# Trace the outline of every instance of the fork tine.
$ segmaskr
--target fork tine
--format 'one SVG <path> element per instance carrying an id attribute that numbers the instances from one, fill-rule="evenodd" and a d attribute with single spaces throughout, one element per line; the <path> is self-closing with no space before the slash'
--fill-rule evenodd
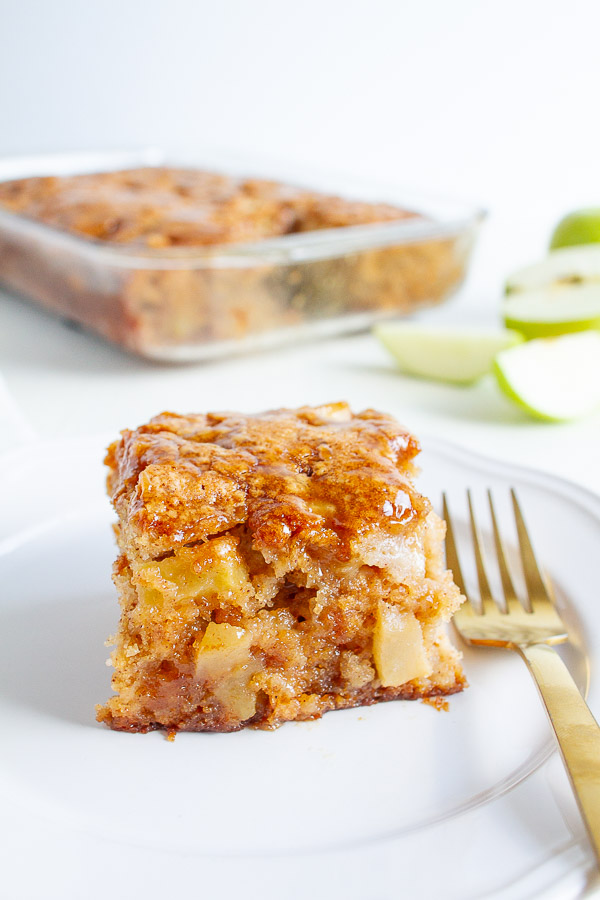
<path id="1" fill-rule="evenodd" d="M 447 501 L 446 493 L 444 492 L 442 496 L 443 502 L 443 514 L 447 527 L 445 546 L 446 550 L 446 565 L 452 571 L 454 580 L 463 595 L 467 597 L 465 583 L 458 555 L 454 530 Z"/>
<path id="2" fill-rule="evenodd" d="M 511 487 L 511 495 L 514 511 L 524 577 L 532 610 L 541 602 L 552 602 L 543 576 L 536 559 L 535 555 L 526 527 L 521 509 L 517 499 L 515 490 Z"/>
<path id="3" fill-rule="evenodd" d="M 456 615 L 460 612 L 463 623 L 476 617 L 479 618 L 479 611 L 475 610 L 467 593 L 465 583 L 460 564 L 453 525 L 450 515 L 446 494 L 442 493 L 443 505 L 443 516 L 447 525 L 445 545 L 446 559 L 446 566 L 452 571 L 453 579 L 465 599 Z M 453 623 L 456 625 L 456 618 Z"/>
<path id="4" fill-rule="evenodd" d="M 483 614 L 490 614 L 498 611 L 498 607 L 493 599 L 485 567 L 482 545 L 478 527 L 476 523 L 471 491 L 468 489 L 467 494 L 470 518 L 474 552 Z"/>
<path id="5" fill-rule="evenodd" d="M 508 613 L 513 613 L 522 611 L 523 607 L 518 599 L 507 562 L 504 547 L 500 533 L 491 490 L 487 491 L 493 529 L 494 540 L 501 581 Z"/>

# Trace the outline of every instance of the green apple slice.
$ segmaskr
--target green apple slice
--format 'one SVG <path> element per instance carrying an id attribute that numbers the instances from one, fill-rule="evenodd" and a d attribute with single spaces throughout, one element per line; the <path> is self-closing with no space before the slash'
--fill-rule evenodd
<path id="1" fill-rule="evenodd" d="M 600 284 L 600 245 L 590 245 L 582 247 L 569 247 L 552 251 L 544 260 L 516 271 L 507 280 L 505 288 L 507 294 L 522 291 L 536 290 L 554 286 L 582 285 L 591 282 Z"/>
<path id="2" fill-rule="evenodd" d="M 600 333 L 592 332 L 568 335 L 556 338 L 534 340 L 501 352 L 494 363 L 494 371 L 501 389 L 508 397 L 534 417 L 549 421 L 566 421 L 580 417 L 600 406 Z"/>
<path id="3" fill-rule="evenodd" d="M 594 243 L 600 243 L 600 208 L 590 208 L 575 211 L 564 217 L 558 224 L 553 233 L 550 244 L 550 249 Z"/>
<path id="4" fill-rule="evenodd" d="M 502 315 L 506 327 L 521 332 L 527 339 L 553 336 L 592 329 L 600 329 L 600 283 L 532 291 L 508 295 L 502 306 Z"/>
<path id="5" fill-rule="evenodd" d="M 500 328 L 433 326 L 401 322 L 386 322 L 375 326 L 374 333 L 393 356 L 402 370 L 411 375 L 453 383 L 470 383 L 490 372 L 494 359 L 499 352 L 522 341 L 521 334 Z"/>

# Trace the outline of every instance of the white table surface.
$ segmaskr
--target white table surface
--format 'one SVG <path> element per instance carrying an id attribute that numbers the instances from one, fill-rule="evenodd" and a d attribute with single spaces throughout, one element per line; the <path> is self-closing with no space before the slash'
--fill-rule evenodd
<path id="1" fill-rule="evenodd" d="M 21 413 L 41 438 L 53 439 L 101 432 L 115 437 L 123 427 L 134 427 L 162 410 L 184 412 L 229 409 L 254 411 L 286 405 L 316 404 L 345 398 L 355 408 L 373 407 L 390 411 L 418 436 L 429 434 L 507 461 L 548 471 L 600 492 L 600 414 L 567 425 L 535 422 L 506 400 L 489 377 L 473 387 L 457 387 L 403 377 L 372 335 L 359 335 L 216 362 L 181 366 L 153 364 L 128 355 L 90 335 L 74 330 L 36 307 L 0 293 L 0 372 Z M 497 321 L 500 283 L 511 248 L 502 252 L 502 230 L 492 217 L 475 256 L 472 273 L 463 289 L 445 307 L 425 312 L 424 317 L 437 321 Z"/>

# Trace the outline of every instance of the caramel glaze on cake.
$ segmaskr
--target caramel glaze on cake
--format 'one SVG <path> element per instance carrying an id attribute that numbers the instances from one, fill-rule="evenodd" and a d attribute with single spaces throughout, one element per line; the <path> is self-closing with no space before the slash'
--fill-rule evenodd
<path id="1" fill-rule="evenodd" d="M 120 552 L 114 575 L 123 610 L 113 658 L 115 696 L 98 709 L 98 719 L 117 729 L 139 732 L 152 729 L 232 731 L 248 725 L 270 728 L 289 720 L 315 718 L 330 710 L 401 698 L 433 697 L 460 691 L 465 684 L 459 661 L 442 628 L 462 598 L 442 562 L 444 525 L 412 483 L 418 442 L 389 416 L 369 410 L 353 415 L 345 403 L 256 414 L 217 413 L 182 416 L 165 412 L 134 431 L 127 431 L 108 450 L 108 487 L 119 521 L 116 531 Z"/>

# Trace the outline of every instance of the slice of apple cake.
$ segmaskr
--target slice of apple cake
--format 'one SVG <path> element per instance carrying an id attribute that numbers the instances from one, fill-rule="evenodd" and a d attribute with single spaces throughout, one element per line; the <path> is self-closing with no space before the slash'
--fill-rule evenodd
<path id="1" fill-rule="evenodd" d="M 271 728 L 290 720 L 318 718 L 326 711 L 390 700 L 434 697 L 460 691 L 465 683 L 457 653 L 442 628 L 462 599 L 443 563 L 444 525 L 413 484 L 418 442 L 391 417 L 371 410 L 353 414 L 344 402 L 315 408 L 283 409 L 256 415 L 230 413 L 183 415 L 164 413 L 134 431 L 127 431 L 108 449 L 108 487 L 119 521 L 115 529 L 120 552 L 113 573 L 123 611 L 112 657 L 114 696 L 98 709 L 98 719 L 116 730 L 233 731 L 248 725 Z"/>

